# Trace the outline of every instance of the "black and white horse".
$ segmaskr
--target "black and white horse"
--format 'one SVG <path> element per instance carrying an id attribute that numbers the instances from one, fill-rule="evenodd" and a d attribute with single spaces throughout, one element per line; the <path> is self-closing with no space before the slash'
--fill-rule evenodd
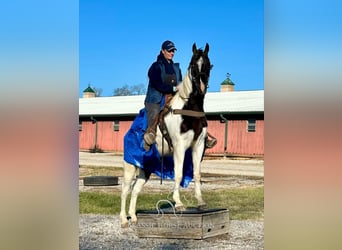
<path id="1" fill-rule="evenodd" d="M 169 147 L 162 147 L 164 139 L 159 128 L 157 129 L 156 144 L 159 153 L 165 155 L 173 154 L 174 166 L 174 180 L 173 199 L 175 203 L 175 208 L 179 211 L 186 210 L 180 198 L 179 190 L 183 172 L 183 166 L 185 153 L 187 149 L 191 148 L 195 194 L 199 208 L 205 208 L 206 204 L 202 197 L 200 180 L 201 176 L 200 166 L 205 148 L 205 142 L 207 135 L 207 123 L 204 115 L 203 104 L 208 85 L 209 77 L 212 66 L 208 57 L 209 47 L 207 43 L 204 50 L 196 48 L 195 42 L 192 47 L 193 54 L 188 69 L 184 78 L 178 86 L 179 90 L 172 99 L 170 105 L 170 112 L 165 115 L 164 122 L 167 128 L 173 147 L 173 152 L 171 152 Z M 122 184 L 121 205 L 121 210 L 120 215 L 122 227 L 127 227 L 128 223 L 126 211 L 126 200 L 134 179 L 138 167 L 124 161 L 124 176 Z M 138 195 L 149 178 L 151 173 L 139 167 L 139 173 L 132 188 L 129 212 L 132 224 L 137 222 L 136 211 L 136 204 Z"/>

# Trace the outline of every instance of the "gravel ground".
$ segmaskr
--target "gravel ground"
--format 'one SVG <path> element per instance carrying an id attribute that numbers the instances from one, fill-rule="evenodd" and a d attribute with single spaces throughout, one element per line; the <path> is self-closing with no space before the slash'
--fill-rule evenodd
<path id="1" fill-rule="evenodd" d="M 131 226 L 127 229 L 121 229 L 119 216 L 97 215 L 80 215 L 79 222 L 79 249 L 84 250 L 111 249 L 197 249 L 223 249 L 246 250 L 253 250 L 264 249 L 264 225 L 263 221 L 251 221 L 247 220 L 241 221 L 234 220 L 230 221 L 230 226 L 229 233 L 222 235 L 201 240 L 181 239 L 168 239 L 146 238 L 139 238 L 135 232 L 135 228 Z"/>

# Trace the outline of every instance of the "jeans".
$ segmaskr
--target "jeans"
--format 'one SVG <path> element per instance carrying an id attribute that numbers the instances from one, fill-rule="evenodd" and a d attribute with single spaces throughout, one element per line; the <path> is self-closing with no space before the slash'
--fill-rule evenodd
<path id="1" fill-rule="evenodd" d="M 152 103 L 145 103 L 146 113 L 147 111 L 148 127 L 150 127 L 151 126 L 156 116 L 159 114 L 160 110 L 160 104 Z"/>

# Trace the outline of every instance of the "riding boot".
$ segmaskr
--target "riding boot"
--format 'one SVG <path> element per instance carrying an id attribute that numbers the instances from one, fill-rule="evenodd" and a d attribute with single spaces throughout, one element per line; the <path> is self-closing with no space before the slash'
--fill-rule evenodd
<path id="1" fill-rule="evenodd" d="M 145 149 L 148 148 L 154 143 L 155 143 L 156 133 L 156 131 L 159 119 L 159 113 L 154 119 L 152 125 L 147 128 L 145 133 L 144 136 L 144 140 L 146 145 L 144 145 Z"/>
<path id="2" fill-rule="evenodd" d="M 217 143 L 217 139 L 208 132 L 207 131 L 207 136 L 205 142 L 205 147 L 211 149 L 209 148 L 213 148 Z M 207 119 L 205 116 L 203 120 L 202 123 L 203 121 L 203 126 L 208 127 Z"/>
<path id="3" fill-rule="evenodd" d="M 206 148 L 213 148 L 217 143 L 217 139 L 208 132 L 207 133 L 206 144 Z M 212 138 L 212 140 L 208 139 L 211 138 Z"/>

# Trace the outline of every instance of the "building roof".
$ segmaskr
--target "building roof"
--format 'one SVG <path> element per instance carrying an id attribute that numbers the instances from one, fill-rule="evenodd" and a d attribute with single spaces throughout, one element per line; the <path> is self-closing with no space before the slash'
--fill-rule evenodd
<path id="1" fill-rule="evenodd" d="M 220 92 L 208 92 L 205 97 L 204 105 L 204 109 L 207 115 L 214 114 L 225 114 L 229 113 L 233 114 L 256 113 L 264 114 L 264 90 L 255 90 L 253 91 L 242 91 Z M 79 116 L 126 116 L 137 115 L 144 106 L 145 95 L 137 95 L 133 96 L 118 96 L 106 97 L 84 98 L 79 98 Z"/>
<path id="2" fill-rule="evenodd" d="M 227 78 L 220 84 L 223 85 L 235 85 L 232 81 L 231 79 Z"/>
<path id="3" fill-rule="evenodd" d="M 95 93 L 95 92 L 89 85 L 83 92 L 83 93 L 87 92 L 91 93 Z"/>

